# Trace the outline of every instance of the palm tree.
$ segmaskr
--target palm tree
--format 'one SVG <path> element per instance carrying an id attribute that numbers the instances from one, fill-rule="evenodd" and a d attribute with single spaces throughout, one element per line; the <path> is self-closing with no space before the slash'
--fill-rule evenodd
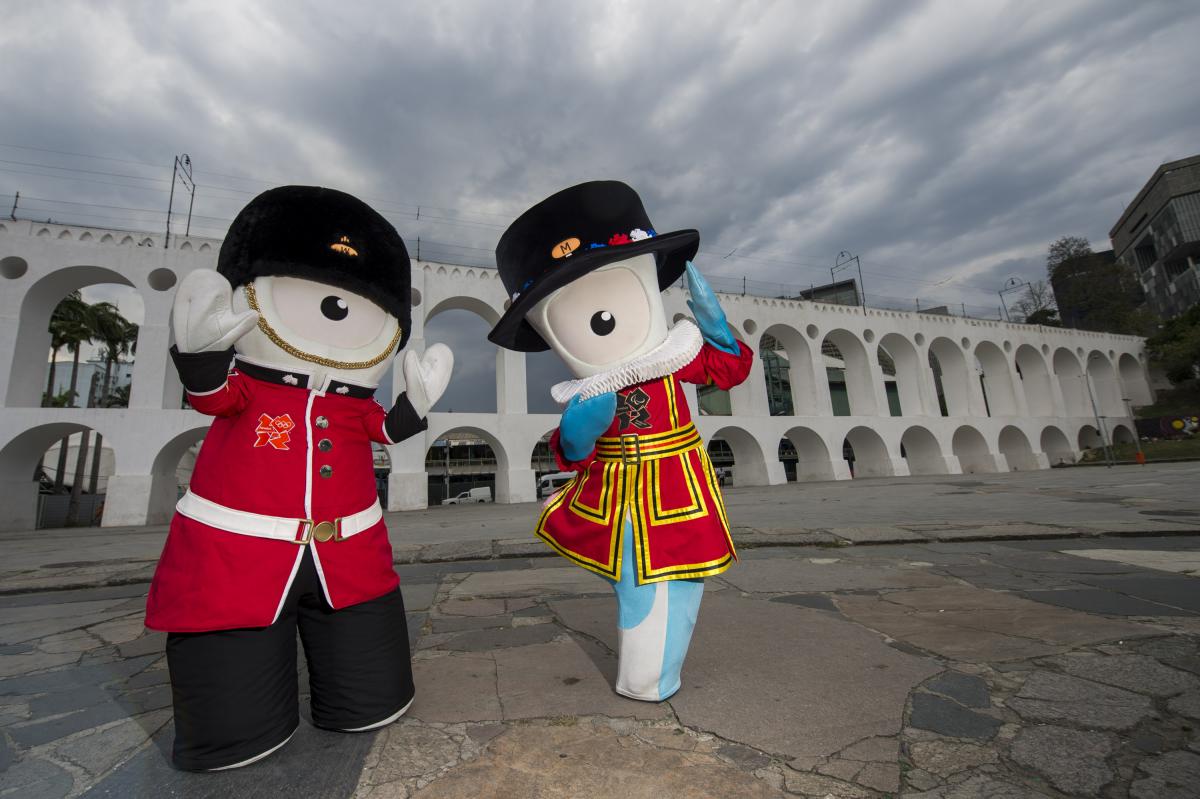
<path id="1" fill-rule="evenodd" d="M 52 314 L 49 327 L 51 338 L 52 355 L 50 379 L 45 404 L 51 404 L 55 364 L 58 350 L 65 345 L 73 355 L 70 385 L 67 394 L 67 407 L 73 406 L 75 397 L 81 344 L 93 338 L 93 317 L 91 306 L 83 301 L 78 291 L 74 291 L 61 301 Z M 64 482 L 69 436 L 65 436 L 60 443 L 54 487 L 55 494 L 61 492 Z"/>
<path id="2" fill-rule="evenodd" d="M 46 392 L 43 401 L 43 406 L 51 406 L 54 396 L 54 384 L 57 356 L 62 347 L 67 346 L 87 330 L 88 326 L 89 306 L 82 299 L 79 291 L 74 291 L 58 304 L 52 313 L 49 324 L 49 331 L 51 335 L 51 358 Z"/>
<path id="3" fill-rule="evenodd" d="M 138 326 L 126 320 L 115 306 L 106 301 L 92 305 L 96 326 L 96 336 L 102 345 L 105 368 L 96 403 L 100 407 L 110 407 L 112 395 L 112 371 L 114 363 L 119 363 L 122 356 L 130 354 L 136 345 Z M 89 482 L 89 493 L 95 495 L 97 491 L 100 463 L 102 453 L 103 437 L 98 432 L 95 439 Z M 77 472 L 85 453 L 81 450 Z M 73 521 L 69 505 L 68 516 L 69 522 Z"/>

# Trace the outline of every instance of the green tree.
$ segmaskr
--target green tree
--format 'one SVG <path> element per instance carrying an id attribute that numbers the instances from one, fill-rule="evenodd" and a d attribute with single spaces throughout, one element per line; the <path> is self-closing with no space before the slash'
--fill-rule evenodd
<path id="1" fill-rule="evenodd" d="M 1065 261 L 1084 255 L 1093 253 L 1089 240 L 1083 237 L 1071 236 L 1064 236 L 1049 245 L 1047 257 L 1047 274 L 1052 277 L 1056 268 Z"/>
<path id="2" fill-rule="evenodd" d="M 64 346 L 73 354 L 71 375 L 67 395 L 67 407 L 73 407 L 77 396 L 77 384 L 80 350 L 83 343 L 91 340 L 94 333 L 92 307 L 81 299 L 79 292 L 75 291 L 62 300 L 51 314 L 49 329 L 51 336 L 51 361 L 47 392 L 42 404 L 48 404 L 53 401 L 52 392 L 58 351 Z M 54 485 L 55 493 L 61 492 L 64 484 L 69 436 L 65 436 L 60 442 Z"/>
<path id="3" fill-rule="evenodd" d="M 1194 306 L 1185 313 L 1164 323 L 1161 330 L 1147 340 L 1147 350 L 1153 363 L 1163 369 L 1168 379 L 1176 385 L 1196 378 L 1200 370 L 1200 305 Z"/>

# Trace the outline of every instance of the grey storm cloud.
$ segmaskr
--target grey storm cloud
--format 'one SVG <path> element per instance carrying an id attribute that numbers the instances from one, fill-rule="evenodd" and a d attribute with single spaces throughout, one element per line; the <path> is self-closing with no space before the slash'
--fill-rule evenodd
<path id="1" fill-rule="evenodd" d="M 1193 83 L 1200 70 L 1200 5 L 1174 2 L 762 2 L 550 3 L 147 3 L 5 3 L 1 32 L 0 203 L 21 190 L 31 214 L 100 225 L 160 230 L 172 156 L 189 152 L 198 184 L 193 232 L 217 236 L 248 197 L 276 182 L 319 183 L 358 193 L 383 210 L 424 258 L 486 265 L 501 229 L 528 205 L 572 183 L 601 177 L 623 179 L 639 190 L 658 229 L 697 227 L 703 236 L 698 265 L 722 286 L 746 279 L 790 285 L 819 284 L 842 249 L 861 255 L 868 297 L 995 308 L 995 292 L 1007 277 L 1043 277 L 1045 247 L 1060 235 L 1086 235 L 1099 250 L 1123 207 L 1160 163 L 1197 152 L 1200 106 Z M 97 155 L 119 160 L 84 159 L 60 153 Z"/>

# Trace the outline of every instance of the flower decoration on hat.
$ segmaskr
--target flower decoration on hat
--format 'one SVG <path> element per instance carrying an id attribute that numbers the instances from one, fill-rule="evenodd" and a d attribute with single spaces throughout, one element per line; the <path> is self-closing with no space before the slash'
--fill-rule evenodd
<path id="1" fill-rule="evenodd" d="M 631 239 L 629 235 L 624 233 L 616 233 L 611 236 L 608 242 L 609 245 L 616 246 L 631 243 Z"/>

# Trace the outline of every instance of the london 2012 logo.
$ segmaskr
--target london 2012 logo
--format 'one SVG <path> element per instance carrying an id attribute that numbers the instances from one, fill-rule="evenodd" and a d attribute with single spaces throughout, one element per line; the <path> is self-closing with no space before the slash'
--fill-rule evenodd
<path id="1" fill-rule="evenodd" d="M 296 426 L 288 413 L 273 417 L 264 413 L 259 416 L 258 425 L 255 430 L 257 437 L 253 445 L 255 448 L 269 446 L 277 450 L 289 450 L 288 443 L 290 439 L 290 431 Z"/>

